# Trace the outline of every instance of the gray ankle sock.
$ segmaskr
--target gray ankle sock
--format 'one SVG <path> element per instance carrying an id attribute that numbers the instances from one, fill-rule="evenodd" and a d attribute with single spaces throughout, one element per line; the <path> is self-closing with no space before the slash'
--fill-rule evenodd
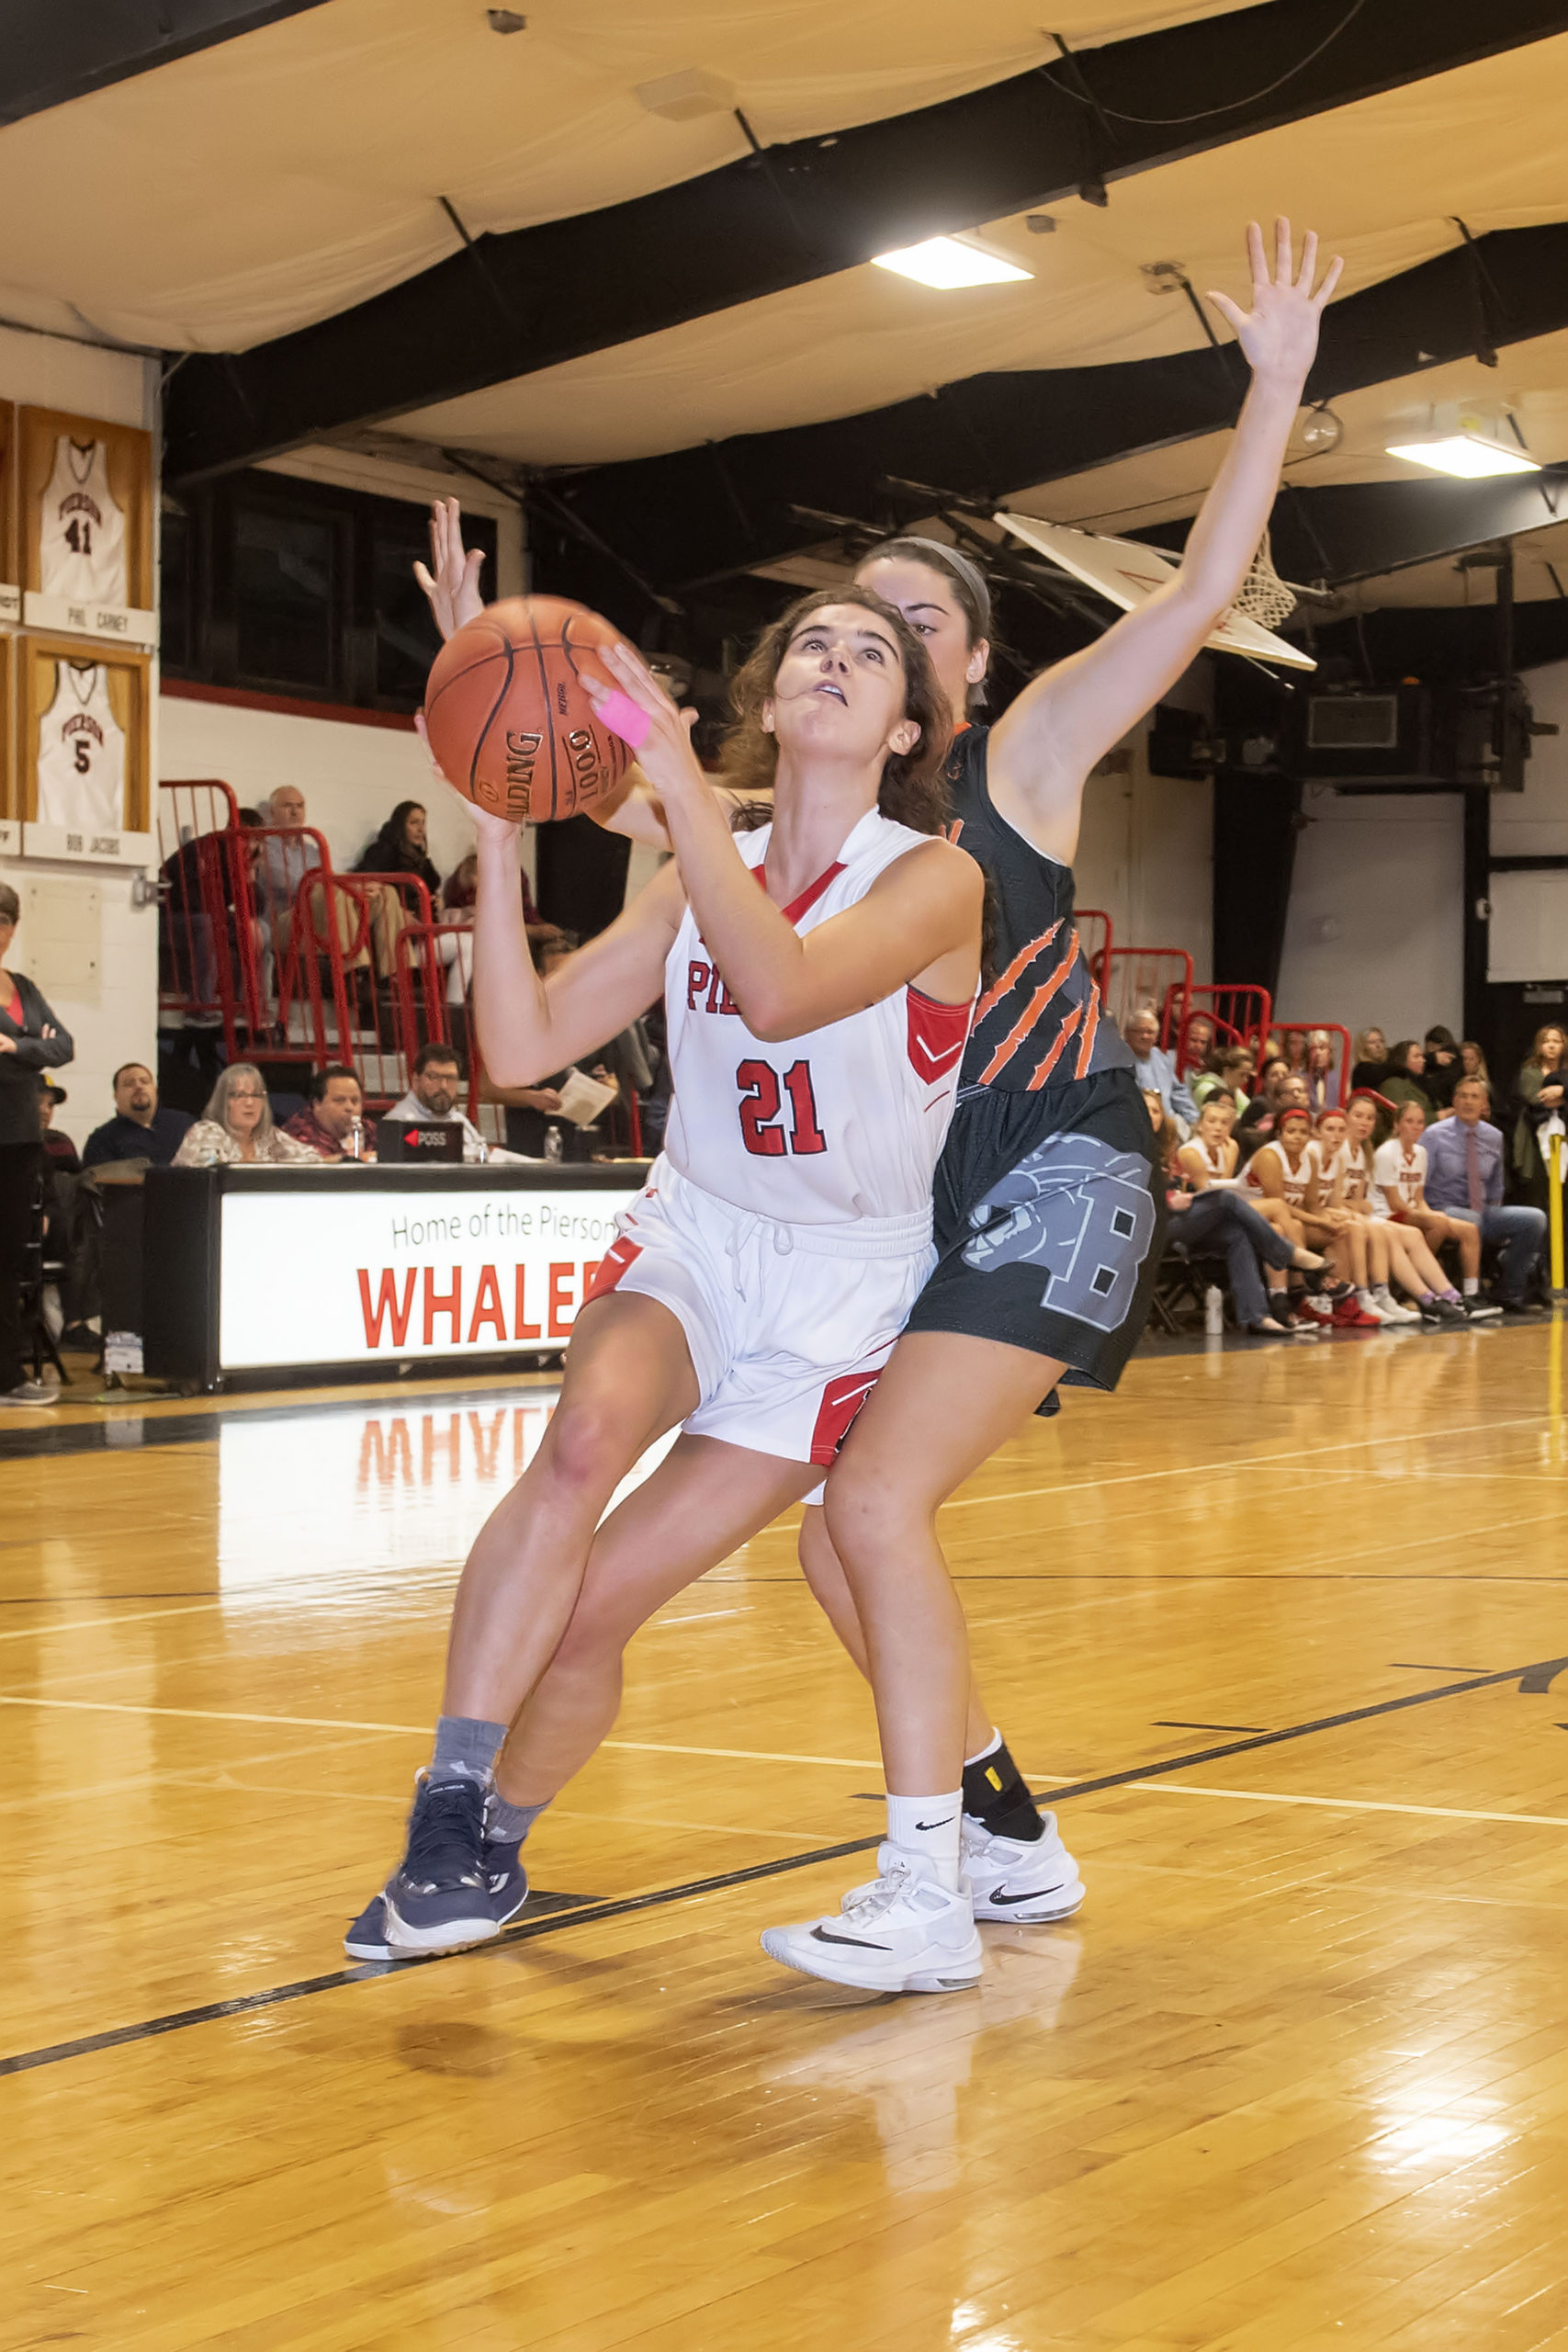
<path id="1" fill-rule="evenodd" d="M 485 1830 L 487 1841 L 516 1843 L 525 1838 L 534 1824 L 547 1807 L 549 1800 L 533 1805 L 513 1805 L 492 1792 L 487 1808 Z"/>
<path id="2" fill-rule="evenodd" d="M 488 1786 L 508 1728 L 505 1724 L 443 1715 L 438 1718 L 430 1771 L 433 1781 L 469 1779 Z"/>

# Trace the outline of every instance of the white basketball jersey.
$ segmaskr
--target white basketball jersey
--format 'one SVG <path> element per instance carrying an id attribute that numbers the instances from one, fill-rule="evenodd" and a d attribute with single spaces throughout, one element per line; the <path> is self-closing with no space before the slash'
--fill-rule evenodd
<path id="1" fill-rule="evenodd" d="M 124 514 L 109 492 L 105 443 L 98 440 L 80 444 L 64 435 L 58 439 L 52 473 L 44 496 L 40 541 L 40 580 L 43 595 L 124 607 L 128 604 Z"/>
<path id="2" fill-rule="evenodd" d="M 63 661 L 58 664 L 55 695 L 40 723 L 38 767 L 38 823 L 87 832 L 119 832 L 124 827 L 125 737 L 112 712 L 106 668 L 98 663 L 82 671 Z"/>
<path id="3" fill-rule="evenodd" d="M 1179 1161 L 1188 1151 L 1195 1154 L 1206 1176 L 1211 1179 L 1223 1179 L 1230 1173 L 1233 1158 L 1233 1147 L 1229 1137 L 1212 1147 L 1199 1131 L 1189 1138 L 1177 1156 Z"/>
<path id="4" fill-rule="evenodd" d="M 1330 1197 L 1337 1185 L 1343 1204 L 1353 1204 L 1368 1199 L 1370 1180 L 1365 1159 L 1347 1140 L 1341 1142 L 1331 1154 L 1325 1154 L 1321 1142 L 1314 1138 L 1309 1146 L 1319 1178 L 1321 1192 L 1325 1197 Z"/>
<path id="5" fill-rule="evenodd" d="M 785 1042 L 764 1043 L 750 1034 L 688 910 L 666 963 L 667 1035 L 675 1087 L 663 1146 L 669 1160 L 690 1182 L 741 1209 L 783 1223 L 818 1225 L 905 1217 L 929 1211 L 935 1166 L 949 1125 L 973 1007 L 941 1004 L 907 987 L 865 1010 Z M 928 838 L 870 811 L 856 824 L 831 868 L 783 911 L 798 933 L 807 933 L 860 900 L 887 866 Z M 772 832 L 767 827 L 738 837 L 739 854 L 760 880 Z"/>
<path id="6" fill-rule="evenodd" d="M 1408 1151 L 1399 1137 L 1391 1136 L 1376 1148 L 1373 1166 L 1374 1198 L 1381 1204 L 1381 1213 L 1386 1216 L 1414 1208 L 1426 1178 L 1427 1157 L 1424 1145 L 1416 1144 Z"/>
<path id="7" fill-rule="evenodd" d="M 1295 1209 L 1303 1204 L 1309 1183 L 1314 1171 L 1310 1156 L 1310 1147 L 1303 1152 L 1296 1169 L 1292 1170 L 1282 1147 L 1273 1144 L 1263 1144 L 1248 1162 L 1244 1182 L 1247 1189 L 1261 1195 L 1263 1189 L 1257 1180 L 1256 1170 L 1266 1154 L 1271 1154 L 1280 1174 L 1283 1196 L 1288 1205 Z"/>

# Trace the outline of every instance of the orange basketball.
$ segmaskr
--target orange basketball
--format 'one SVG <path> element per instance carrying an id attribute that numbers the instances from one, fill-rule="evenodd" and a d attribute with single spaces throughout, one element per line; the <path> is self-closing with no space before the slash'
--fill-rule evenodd
<path id="1" fill-rule="evenodd" d="M 618 634 L 604 617 L 570 600 L 539 596 L 502 600 L 467 624 L 443 647 L 430 672 L 423 706 L 431 750 L 446 777 L 478 807 L 514 822 L 560 820 L 588 809 L 613 792 L 633 759 L 626 743 L 596 719 L 583 680 L 612 689 L 615 683 L 593 658 L 595 648 L 615 641 Z"/>

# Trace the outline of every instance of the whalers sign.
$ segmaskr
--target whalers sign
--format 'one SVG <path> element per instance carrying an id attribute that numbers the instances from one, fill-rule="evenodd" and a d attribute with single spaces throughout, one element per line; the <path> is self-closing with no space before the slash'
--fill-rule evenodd
<path id="1" fill-rule="evenodd" d="M 221 1200 L 220 1362 L 224 1371 L 558 1349 L 567 1339 L 597 1265 L 615 1239 L 615 1216 L 636 1193 L 615 1191 L 443 1191 L 435 1179 L 426 1192 L 355 1191 L 355 1172 L 344 1171 L 341 1193 L 230 1193 Z"/>

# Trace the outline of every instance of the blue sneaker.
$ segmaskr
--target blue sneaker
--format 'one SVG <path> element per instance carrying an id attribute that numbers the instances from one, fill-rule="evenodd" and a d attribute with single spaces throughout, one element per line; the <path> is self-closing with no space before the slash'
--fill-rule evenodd
<path id="1" fill-rule="evenodd" d="M 527 1899 L 530 1885 L 521 1858 L 521 1843 L 487 1840 L 483 1849 L 485 1875 L 488 1883 L 498 1932 L 517 1917 Z M 350 1927 L 344 1939 L 344 1949 L 349 1959 L 365 1962 L 387 1962 L 394 1956 L 387 1934 L 385 1894 L 378 1891 Z"/>
<path id="2" fill-rule="evenodd" d="M 393 1958 L 458 1950 L 492 1938 L 499 1932 L 484 1859 L 485 1788 L 468 1778 L 433 1782 L 423 1771 L 418 1777 L 404 1860 L 384 1889 L 383 1904 L 387 1939 Z"/>

